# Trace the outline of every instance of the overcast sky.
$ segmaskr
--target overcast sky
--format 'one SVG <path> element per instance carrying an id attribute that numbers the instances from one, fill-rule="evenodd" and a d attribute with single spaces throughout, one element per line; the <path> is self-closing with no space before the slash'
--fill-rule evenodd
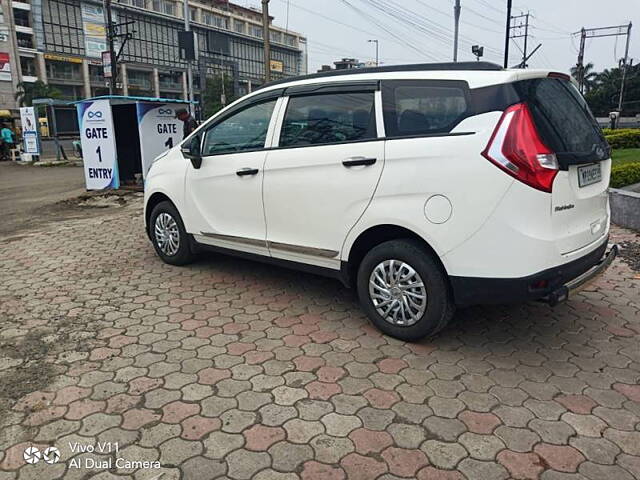
<path id="1" fill-rule="evenodd" d="M 380 62 L 388 64 L 446 61 L 452 60 L 453 16 L 453 0 L 270 0 L 270 12 L 275 18 L 276 25 L 286 27 L 288 6 L 288 27 L 307 36 L 309 47 L 309 71 L 314 72 L 323 64 L 329 64 L 343 57 L 355 57 L 362 61 L 373 60 L 375 56 L 375 45 L 366 41 L 375 38 L 380 42 Z M 566 71 L 576 63 L 580 36 L 570 36 L 582 27 L 600 27 L 634 23 L 631 38 L 630 56 L 640 63 L 640 0 L 514 0 L 513 15 L 531 12 L 529 51 L 541 42 L 543 47 L 530 59 L 529 66 Z M 461 18 L 459 60 L 474 60 L 470 45 L 477 44 L 485 46 L 485 60 L 502 63 L 506 17 L 506 0 L 461 0 L 462 9 Z M 587 39 L 585 62 L 593 62 L 597 70 L 613 67 L 624 54 L 625 37 Z M 510 41 L 510 64 L 519 63 L 523 38 Z M 241 4 L 260 8 L 260 0 L 237 0 Z M 400 18 L 396 20 L 391 13 L 378 10 L 375 5 L 392 10 Z M 402 6 L 405 11 L 390 6 Z"/>

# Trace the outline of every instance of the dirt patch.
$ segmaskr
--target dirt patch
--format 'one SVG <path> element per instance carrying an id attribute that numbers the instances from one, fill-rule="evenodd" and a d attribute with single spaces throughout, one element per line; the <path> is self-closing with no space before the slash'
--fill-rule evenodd
<path id="1" fill-rule="evenodd" d="M 640 242 L 625 241 L 620 243 L 620 247 L 619 254 L 620 258 L 632 269 L 637 272 L 640 272 Z"/>
<path id="2" fill-rule="evenodd" d="M 4 411 L 4 409 L 9 407 L 11 403 L 29 393 L 42 390 L 48 386 L 56 375 L 56 373 L 52 365 L 42 362 L 32 362 L 23 367 L 17 367 L 0 376 L 0 384 L 4 386 L 0 392 L 0 416 Z"/>
<path id="3" fill-rule="evenodd" d="M 59 202 L 58 206 L 63 208 L 78 209 L 91 209 L 95 208 L 102 209 L 113 207 L 122 207 L 126 205 L 131 201 L 137 198 L 140 198 L 144 195 L 140 192 L 125 190 L 111 190 L 107 191 L 88 192 L 79 196 Z"/>
<path id="4" fill-rule="evenodd" d="M 49 332 L 41 331 L 33 331 L 28 333 L 16 344 L 5 342 L 0 345 L 0 355 L 15 359 L 23 359 L 27 361 L 32 361 L 44 358 L 50 350 L 50 345 L 43 341 L 43 337 L 50 333 Z"/>

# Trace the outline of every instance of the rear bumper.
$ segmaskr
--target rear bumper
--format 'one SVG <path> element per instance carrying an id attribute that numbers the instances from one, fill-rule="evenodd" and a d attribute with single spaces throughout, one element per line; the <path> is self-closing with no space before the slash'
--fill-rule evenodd
<path id="1" fill-rule="evenodd" d="M 496 304 L 519 303 L 534 300 L 541 300 L 554 305 L 567 299 L 570 292 L 579 288 L 606 270 L 616 256 L 619 248 L 615 244 L 607 251 L 608 241 L 604 241 L 600 247 L 586 255 L 566 264 L 551 268 L 526 277 L 516 278 L 498 278 L 454 277 L 450 278 L 456 305 L 460 307 L 482 304 Z"/>

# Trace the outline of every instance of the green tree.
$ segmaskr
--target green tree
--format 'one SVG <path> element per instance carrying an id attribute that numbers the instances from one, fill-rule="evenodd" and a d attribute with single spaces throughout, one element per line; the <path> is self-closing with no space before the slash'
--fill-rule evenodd
<path id="1" fill-rule="evenodd" d="M 20 106 L 32 106 L 33 99 L 42 98 L 56 98 L 60 97 L 61 93 L 59 90 L 39 80 L 32 82 L 22 82 L 18 83 L 15 98 Z"/>
<path id="2" fill-rule="evenodd" d="M 587 94 L 596 84 L 597 79 L 598 75 L 594 70 L 594 64 L 590 62 L 584 65 L 584 90 Z M 578 66 L 571 67 L 571 74 L 575 80 L 579 82 L 579 75 Z"/>
<path id="3" fill-rule="evenodd" d="M 584 96 L 593 112 L 598 116 L 608 116 L 609 112 L 617 110 L 618 106 L 622 76 L 622 71 L 618 68 L 611 68 L 598 73 L 593 88 Z M 640 113 L 640 65 L 636 65 L 629 68 L 627 72 L 624 97 L 623 102 L 623 116 L 632 116 Z"/>
<path id="4" fill-rule="evenodd" d="M 224 75 L 224 88 L 225 104 L 224 106 L 222 101 L 223 89 L 223 77 L 221 74 L 207 77 L 205 90 L 203 94 L 203 114 L 204 118 L 207 118 L 235 100 L 234 91 L 234 85 L 233 78 L 229 75 Z"/>

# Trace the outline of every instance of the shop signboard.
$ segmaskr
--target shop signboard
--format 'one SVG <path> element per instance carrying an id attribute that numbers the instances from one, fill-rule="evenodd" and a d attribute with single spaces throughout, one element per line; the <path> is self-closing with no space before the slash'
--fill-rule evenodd
<path id="1" fill-rule="evenodd" d="M 186 104 L 173 103 L 165 104 L 138 102 L 136 104 L 142 162 L 143 177 L 146 177 L 148 171 L 156 157 L 179 143 L 183 138 L 183 126 L 181 121 L 175 118 L 175 113 L 177 109 L 186 107 Z"/>
<path id="2" fill-rule="evenodd" d="M 99 5 L 95 5 L 87 3 L 82 3 L 81 8 L 86 57 L 100 58 L 102 53 L 107 47 L 106 36 L 106 32 L 103 7 Z"/>
<path id="3" fill-rule="evenodd" d="M 37 121 L 34 107 L 20 107 L 20 114 L 22 130 L 24 152 L 29 154 L 36 155 L 40 154 L 38 130 L 38 123 Z"/>
<path id="4" fill-rule="evenodd" d="M 4 52 L 0 52 L 0 81 L 12 81 L 10 56 L 9 53 Z"/>
<path id="5" fill-rule="evenodd" d="M 119 178 L 114 129 L 111 107 L 109 101 L 105 99 L 78 103 L 77 110 L 83 156 L 86 184 L 87 190 L 99 190 L 108 188 L 119 189 Z"/>

